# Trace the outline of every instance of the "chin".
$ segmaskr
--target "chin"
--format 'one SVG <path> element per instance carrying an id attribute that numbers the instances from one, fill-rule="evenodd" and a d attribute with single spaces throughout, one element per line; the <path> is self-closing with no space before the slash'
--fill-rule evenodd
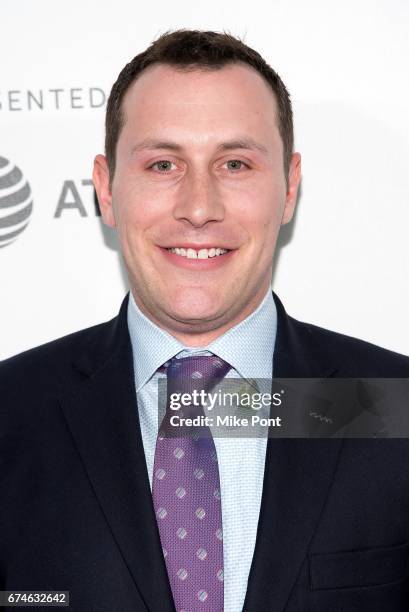
<path id="1" fill-rule="evenodd" d="M 210 320 L 216 317 L 220 311 L 220 305 L 216 299 L 208 294 L 203 292 L 189 291 L 179 295 L 169 302 L 169 311 L 175 319 L 181 321 L 202 320 Z"/>

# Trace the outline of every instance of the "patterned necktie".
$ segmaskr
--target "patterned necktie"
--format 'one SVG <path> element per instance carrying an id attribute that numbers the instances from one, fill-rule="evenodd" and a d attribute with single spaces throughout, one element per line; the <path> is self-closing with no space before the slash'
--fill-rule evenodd
<path id="1" fill-rule="evenodd" d="M 196 612 L 202 609 L 207 612 L 223 612 L 223 543 L 220 484 L 216 450 L 209 427 L 200 427 L 200 436 L 182 433 L 182 437 L 170 437 L 163 434 L 169 425 L 169 416 L 181 413 L 169 409 L 169 398 L 172 393 L 191 393 L 195 390 L 208 392 L 215 378 L 223 378 L 231 366 L 215 355 L 171 359 L 167 367 L 167 402 L 166 413 L 160 427 L 155 450 L 153 488 L 153 502 L 169 579 L 177 612 Z M 201 407 L 190 413 L 183 415 L 191 417 L 204 414 Z"/>

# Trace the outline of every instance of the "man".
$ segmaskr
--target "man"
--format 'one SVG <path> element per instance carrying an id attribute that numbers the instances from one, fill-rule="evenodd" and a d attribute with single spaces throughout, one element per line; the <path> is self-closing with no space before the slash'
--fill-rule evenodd
<path id="1" fill-rule="evenodd" d="M 407 573 L 409 558 L 409 446 L 406 440 L 219 438 L 174 440 L 160 435 L 158 417 L 158 381 L 165 378 L 168 386 L 184 384 L 181 371 L 201 380 L 219 368 L 223 378 L 409 377 L 409 358 L 290 318 L 271 288 L 272 259 L 280 226 L 292 220 L 300 177 L 300 155 L 293 152 L 292 112 L 288 93 L 280 78 L 257 53 L 232 36 L 212 32 L 180 31 L 162 36 L 124 68 L 112 89 L 106 115 L 106 154 L 95 157 L 94 181 L 104 223 L 117 229 L 132 288 L 115 319 L 10 358 L 1 365 L 2 433 L 0 585 L 3 590 L 68 590 L 73 610 L 216 612 L 406 610 L 409 604 Z"/>

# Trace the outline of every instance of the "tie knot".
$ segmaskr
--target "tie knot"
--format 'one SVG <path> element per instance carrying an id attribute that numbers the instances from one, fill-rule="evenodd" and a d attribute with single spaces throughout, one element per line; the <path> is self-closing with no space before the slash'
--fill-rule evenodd
<path id="1" fill-rule="evenodd" d="M 223 378 L 231 368 L 231 365 L 219 357 L 212 354 L 213 355 L 196 356 L 192 356 L 180 358 L 173 357 L 168 363 L 166 370 L 168 380 L 175 384 L 175 386 L 188 390 L 190 388 L 199 387 L 205 389 L 209 387 L 214 379 L 219 379 Z"/>
<path id="2" fill-rule="evenodd" d="M 206 400 L 202 393 L 210 393 L 212 389 L 225 375 L 231 369 L 231 365 L 212 353 L 211 355 L 194 355 L 180 358 L 174 357 L 164 366 L 167 374 L 167 386 L 166 417 L 162 420 L 161 428 L 163 435 L 174 436 L 175 432 L 179 435 L 186 436 L 186 431 L 181 427 L 174 428 L 170 422 L 170 415 L 177 409 L 179 417 L 195 418 L 197 416 L 204 416 L 204 407 Z M 188 435 L 200 433 L 200 437 L 207 437 L 208 427 L 188 428 Z M 175 406 L 175 401 L 180 402 L 177 408 Z"/>
<path id="3" fill-rule="evenodd" d="M 231 368 L 230 364 L 218 357 L 219 356 L 213 355 L 190 356 L 182 358 L 175 357 L 171 359 L 167 369 L 167 373 L 168 377 L 185 377 L 191 379 L 201 379 L 208 380 L 212 378 L 223 378 Z"/>

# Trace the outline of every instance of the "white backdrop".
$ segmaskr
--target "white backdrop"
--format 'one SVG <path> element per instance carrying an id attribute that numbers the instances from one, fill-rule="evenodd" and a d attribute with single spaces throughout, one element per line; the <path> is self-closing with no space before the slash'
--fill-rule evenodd
<path id="1" fill-rule="evenodd" d="M 156 1 L 152 2 L 84 0 L 80 3 L 60 3 L 53 0 L 1 0 L 0 11 L 0 159 L 0 179 L 0 358 L 115 316 L 127 288 L 114 234 L 105 229 L 96 215 L 90 179 L 94 154 L 103 151 L 104 98 L 122 67 L 161 33 L 180 27 L 230 31 L 261 52 L 282 77 L 292 95 L 295 115 L 296 145 L 303 158 L 302 190 L 295 219 L 282 233 L 276 261 L 273 286 L 292 316 L 409 354 L 408 312 L 409 142 L 409 4 L 407 0 L 281 1 Z M 9 245 L 6 236 L 25 225 L 31 199 L 34 204 L 28 225 Z M 8 175 L 14 165 L 23 173 Z"/>

